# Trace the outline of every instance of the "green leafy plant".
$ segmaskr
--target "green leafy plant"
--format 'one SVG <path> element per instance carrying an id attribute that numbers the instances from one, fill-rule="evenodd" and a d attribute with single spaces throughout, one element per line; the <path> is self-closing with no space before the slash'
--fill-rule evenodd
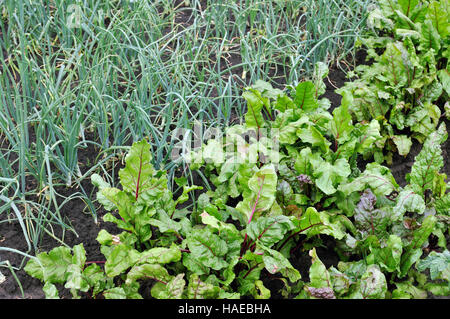
<path id="1" fill-rule="evenodd" d="M 379 122 L 354 123 L 348 111 L 352 98 L 345 93 L 340 107 L 328 112 L 329 101 L 321 97 L 324 91 L 323 80 L 328 71 L 325 65 L 318 63 L 314 77 L 284 91 L 274 88 L 268 83 L 259 81 L 244 91 L 243 96 L 248 105 L 245 124 L 230 126 L 223 134 L 207 141 L 184 157 L 203 179 L 204 186 L 190 185 L 185 177 L 176 180 L 181 189 L 177 196 L 169 190 L 165 171 L 153 169 L 150 145 L 144 139 L 134 143 L 125 158 L 125 166 L 119 173 L 122 189 L 112 187 L 98 175 L 91 175 L 92 183 L 98 187 L 97 199 L 108 211 L 103 220 L 116 224 L 120 232 L 114 235 L 102 229 L 97 236 L 105 261 L 88 263 L 82 244 L 71 248 L 59 247 L 28 262 L 25 269 L 30 275 L 43 280 L 46 297 L 58 297 L 58 283 L 71 290 L 74 297 L 86 292 L 92 297 L 115 298 L 142 298 L 142 281 L 151 282 L 150 295 L 154 298 L 271 298 L 272 292 L 265 285 L 265 278 L 273 276 L 283 282 L 282 295 L 300 298 L 385 298 L 423 295 L 428 289 L 436 293 L 445 293 L 444 286 L 428 285 L 423 270 L 433 268 L 433 279 L 447 278 L 445 270 L 430 255 L 421 260 L 431 234 L 439 239 L 438 248 L 446 247 L 445 235 L 448 231 L 448 186 L 445 175 L 439 172 L 443 165 L 440 145 L 447 139 L 447 133 L 444 123 L 428 137 L 407 178 L 409 183 L 404 189 L 398 185 L 389 169 L 376 162 L 367 164 L 362 173 L 357 164 L 358 157 L 373 156 L 373 145 L 382 139 Z M 316 248 L 321 245 L 321 236 L 334 239 L 341 261 L 338 266 L 327 269 L 318 256 Z M 294 252 L 306 252 L 312 257 L 308 281 L 303 281 L 300 272 L 291 263 Z M 388 290 L 388 282 L 398 288 L 392 292 Z M 414 291 L 414 281 L 420 281 L 421 285 Z M 183 205 L 191 196 L 193 205 Z"/>
<path id="2" fill-rule="evenodd" d="M 351 75 L 357 77 L 338 90 L 342 94 L 347 93 L 352 96 L 352 104 L 348 109 L 357 121 L 369 121 L 373 119 L 379 121 L 383 138 L 377 144 L 376 161 L 380 163 L 386 160 L 390 165 L 393 153 L 405 156 L 409 153 L 412 143 L 412 138 L 423 143 L 427 136 L 437 128 L 440 119 L 446 112 L 444 106 L 440 107 L 439 99 L 448 100 L 450 88 L 449 83 L 449 69 L 448 65 L 449 49 L 448 15 L 449 5 L 448 0 L 440 1 L 384 1 L 378 1 L 378 7 L 369 14 L 368 22 L 375 30 L 374 36 L 362 39 L 361 43 L 367 48 L 368 56 L 374 62 L 370 64 L 358 66 Z"/>
<path id="3" fill-rule="evenodd" d="M 444 233 L 448 232 L 448 217 L 450 213 L 450 205 L 441 203 L 448 200 L 448 186 L 443 181 L 447 176 L 439 172 L 443 165 L 440 145 L 448 138 L 445 126 L 441 125 L 439 129 L 431 134 L 425 142 L 422 150 L 416 158 L 408 178 L 409 184 L 403 188 L 392 188 L 393 178 L 384 178 L 378 175 L 379 184 L 367 183 L 352 216 L 354 231 L 346 234 L 346 239 L 338 243 L 342 258 L 338 268 L 330 267 L 327 274 L 332 278 L 327 285 L 318 287 L 313 281 L 300 296 L 307 297 L 315 297 L 315 293 L 309 287 L 329 289 L 328 297 L 349 298 L 361 297 L 366 298 L 427 298 L 427 290 L 437 295 L 448 295 L 448 279 L 445 274 L 446 269 L 439 263 L 445 261 L 447 249 L 447 241 Z M 373 292 L 361 292 L 368 289 L 361 281 L 367 269 L 367 265 L 372 267 L 372 275 L 377 274 L 372 282 L 377 284 L 369 289 Z M 365 183 L 364 179 L 373 172 L 370 166 L 362 175 L 346 185 L 342 185 L 342 189 L 360 189 L 352 187 Z M 443 252 L 432 251 L 426 258 L 421 259 L 429 243 L 430 234 L 438 239 L 437 245 Z M 366 257 L 354 262 L 344 262 L 348 257 L 347 253 Z M 434 270 L 429 278 L 414 270 L 413 265 L 420 271 L 430 268 Z M 389 282 L 398 288 L 388 293 L 386 289 Z M 436 278 L 443 279 L 439 284 L 431 282 Z"/>
<path id="4" fill-rule="evenodd" d="M 154 170 L 150 163 L 150 145 L 143 140 L 134 143 L 125 159 L 127 165 L 119 173 L 123 189 L 111 188 L 97 175 L 92 175 L 92 180 L 99 188 L 98 198 L 105 208 L 117 211 L 119 218 L 108 212 L 103 219 L 114 223 L 124 232 L 114 235 L 102 229 L 97 238 L 106 259 L 102 270 L 97 263 L 88 264 L 82 243 L 71 248 L 59 247 L 47 253 L 39 253 L 36 259 L 30 260 L 24 269 L 31 275 L 45 282 L 44 289 L 47 297 L 57 297 L 56 284 L 64 284 L 65 288 L 70 289 L 74 297 L 78 297 L 80 292 L 90 292 L 92 298 L 101 293 L 104 298 L 140 298 L 138 281 L 144 278 L 155 282 L 151 290 L 152 296 L 156 298 L 234 298 L 244 295 L 268 298 L 270 293 L 259 280 L 254 280 L 264 267 L 271 273 L 283 272 L 292 281 L 300 280 L 300 275 L 283 255 L 272 249 L 273 244 L 281 240 L 286 232 L 296 227 L 287 216 L 260 218 L 256 223 L 249 219 L 247 229 L 240 231 L 231 223 L 226 223 L 206 212 L 207 208 L 199 215 L 201 222 L 195 223 L 191 214 L 175 207 L 187 199 L 187 193 L 200 187 L 184 186 L 183 193 L 175 200 L 169 191 L 163 172 Z M 236 279 L 241 285 L 237 292 L 230 290 L 230 284 Z M 243 269 L 237 277 L 234 268 L 239 262 Z"/>

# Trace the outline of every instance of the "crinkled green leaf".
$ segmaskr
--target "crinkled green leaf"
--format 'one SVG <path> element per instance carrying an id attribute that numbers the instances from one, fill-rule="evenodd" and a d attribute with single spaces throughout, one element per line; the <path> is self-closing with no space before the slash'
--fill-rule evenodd
<path id="1" fill-rule="evenodd" d="M 211 270 L 209 267 L 205 265 L 196 258 L 197 257 L 190 253 L 183 253 L 182 256 L 182 260 L 183 266 L 193 273 L 199 275 L 209 274 Z"/>
<path id="2" fill-rule="evenodd" d="M 265 287 L 263 282 L 260 279 L 260 275 L 261 271 L 264 267 L 264 264 L 262 262 L 247 270 L 242 271 L 237 278 L 238 286 L 238 290 L 241 295 L 245 296 L 249 295 L 254 297 L 256 299 L 269 299 L 271 295 L 270 290 Z M 245 258 L 251 254 L 249 251 L 243 258 Z M 262 260 L 261 256 L 257 257 Z"/>
<path id="3" fill-rule="evenodd" d="M 337 239 L 341 239 L 345 236 L 345 232 L 342 230 L 346 227 L 342 226 L 339 221 L 330 221 L 330 215 L 325 211 L 319 212 L 313 207 L 308 207 L 305 212 L 301 215 L 299 219 L 294 221 L 295 227 L 294 232 L 304 234 L 309 237 L 314 236 L 320 234 L 325 234 L 333 237 Z"/>
<path id="4" fill-rule="evenodd" d="M 320 96 L 325 93 L 326 89 L 326 86 L 323 80 L 324 78 L 328 76 L 329 71 L 328 66 L 326 63 L 320 61 L 315 63 L 314 67 L 314 71 L 313 75 L 314 79 L 314 83 L 316 90 L 316 97 Z"/>
<path id="5" fill-rule="evenodd" d="M 339 270 L 332 266 L 333 267 L 330 267 L 328 271 L 331 279 L 331 284 L 333 288 L 333 290 L 337 296 L 341 296 L 346 295 L 349 291 L 352 282 L 349 276 L 348 276 L 344 273 L 340 272 Z"/>
<path id="6" fill-rule="evenodd" d="M 285 112 L 288 110 L 294 110 L 296 107 L 294 102 L 289 96 L 285 95 L 280 95 L 276 101 L 274 108 L 277 110 L 279 110 L 281 112 Z"/>
<path id="7" fill-rule="evenodd" d="M 248 221 L 250 221 L 254 214 L 256 216 L 262 212 L 271 209 L 276 197 L 277 175 L 274 167 L 271 163 L 263 166 L 257 171 L 253 175 L 248 181 L 246 186 L 249 187 L 243 191 L 243 200 L 236 205 L 236 209 L 246 216 Z"/>
<path id="8" fill-rule="evenodd" d="M 354 211 L 355 207 L 359 201 L 360 197 L 359 193 L 358 192 L 354 192 L 347 196 L 346 196 L 341 192 L 339 191 L 334 194 L 337 200 L 336 203 L 337 206 L 346 216 L 351 217 L 354 215 Z"/>
<path id="9" fill-rule="evenodd" d="M 248 111 L 245 115 L 245 123 L 246 127 L 251 128 L 260 128 L 264 126 L 265 122 L 262 112 L 264 105 L 268 103 L 268 98 L 262 96 L 261 92 L 257 90 L 251 88 L 247 88 L 242 94 L 243 98 L 247 101 L 247 107 Z"/>
<path id="10" fill-rule="evenodd" d="M 404 247 L 405 252 L 402 256 L 401 264 L 400 269 L 401 271 L 399 275 L 400 278 L 404 277 L 407 273 L 413 264 L 414 264 L 419 260 L 423 253 L 422 249 L 422 245 L 425 243 L 432 232 L 436 224 L 437 220 L 435 216 L 429 214 L 422 222 L 421 226 L 413 232 L 413 237 L 411 241 L 408 246 Z"/>
<path id="11" fill-rule="evenodd" d="M 406 125 L 409 126 L 414 133 L 414 137 L 422 143 L 424 142 L 426 138 L 434 132 L 438 121 L 440 116 L 440 109 L 436 105 L 426 101 L 421 107 L 417 107 L 408 114 L 406 121 Z M 431 90 L 427 90 L 427 92 L 431 92 Z"/>
<path id="12" fill-rule="evenodd" d="M 449 6 L 448 1 L 431 1 L 427 13 L 427 18 L 430 19 L 434 27 L 443 39 L 448 36 L 449 31 L 449 27 L 448 16 Z"/>
<path id="13" fill-rule="evenodd" d="M 87 282 L 92 289 L 92 296 L 95 297 L 99 293 L 106 289 L 108 287 L 108 283 L 113 281 L 111 278 L 107 278 L 102 268 L 96 263 L 92 263 L 87 267 L 83 270 L 83 277 Z"/>
<path id="14" fill-rule="evenodd" d="M 240 233 L 233 224 L 220 221 L 206 213 L 201 214 L 202 222 L 218 230 L 220 238 L 226 242 L 228 247 L 227 255 L 225 259 L 229 264 L 228 268 L 231 270 L 234 265 L 238 262 L 238 258 L 240 253 L 241 245 L 243 239 Z"/>
<path id="15" fill-rule="evenodd" d="M 407 69 L 403 61 L 401 49 L 402 44 L 399 42 L 393 43 L 389 42 L 391 43 L 387 43 L 386 49 L 381 58 L 379 63 L 382 68 L 382 74 L 380 74 L 378 78 L 383 81 L 388 82 L 391 86 L 395 87 L 399 87 L 404 86 L 407 82 Z"/>
<path id="16" fill-rule="evenodd" d="M 438 79 L 434 79 L 432 82 L 425 87 L 423 96 L 421 98 L 431 120 L 434 128 L 438 125 L 441 115 L 441 111 L 439 107 L 433 102 L 437 101 L 442 94 L 443 90 L 443 86 Z"/>
<path id="17" fill-rule="evenodd" d="M 133 248 L 122 243 L 118 243 L 120 244 L 115 245 L 113 249 L 107 259 L 105 266 L 105 272 L 108 277 L 115 277 L 119 275 L 129 268 L 133 266 L 139 259 L 140 255 L 138 251 Z"/>
<path id="18" fill-rule="evenodd" d="M 406 38 L 410 38 L 417 39 L 420 37 L 420 33 L 418 31 L 414 30 L 397 28 L 395 30 L 395 34 L 397 38 L 400 38 L 404 40 Z"/>
<path id="19" fill-rule="evenodd" d="M 254 221 L 248 224 L 246 230 L 249 237 L 253 240 L 257 240 L 265 246 L 269 248 L 276 243 L 283 239 L 286 233 L 294 228 L 292 221 L 287 217 L 282 215 L 274 217 L 261 217 Z"/>
<path id="20" fill-rule="evenodd" d="M 334 138 L 340 142 L 348 140 L 350 134 L 353 129 L 351 113 L 350 115 L 349 110 L 349 106 L 352 102 L 352 95 L 345 91 L 344 90 L 341 105 L 333 110 L 333 119 L 330 123 L 330 129 L 332 134 Z"/>
<path id="21" fill-rule="evenodd" d="M 104 295 L 105 299 L 127 299 L 127 296 L 125 290 L 121 287 L 115 287 L 105 290 L 103 293 L 103 297 Z"/>
<path id="22" fill-rule="evenodd" d="M 304 111 L 308 112 L 314 110 L 318 107 L 318 103 L 315 94 L 316 93 L 314 84 L 310 81 L 305 81 L 300 83 L 299 83 L 295 89 L 295 95 L 294 102 L 297 107 Z"/>
<path id="23" fill-rule="evenodd" d="M 450 77 L 449 70 L 446 69 L 442 69 L 438 71 L 438 76 L 441 82 L 442 86 L 445 91 L 447 95 L 450 95 Z M 444 109 L 447 110 L 446 113 L 446 117 L 449 118 L 450 116 L 447 111 L 448 111 L 449 106 L 449 102 L 448 100 L 444 106 Z"/>
<path id="24" fill-rule="evenodd" d="M 101 245 L 108 246 L 115 245 L 121 243 L 122 243 L 129 246 L 133 246 L 133 244 L 137 242 L 137 238 L 136 235 L 125 231 L 117 235 L 113 235 L 109 233 L 104 229 L 101 229 L 98 234 L 96 239 Z"/>
<path id="25" fill-rule="evenodd" d="M 165 211 L 161 210 L 159 210 L 156 216 L 156 218 L 150 218 L 148 219 L 148 223 L 154 226 L 158 227 L 159 231 L 163 233 L 168 232 L 178 233 L 181 230 L 182 226 L 180 223 L 171 218 L 170 217 Z"/>
<path id="26" fill-rule="evenodd" d="M 112 202 L 101 193 L 102 189 L 111 187 L 110 184 L 103 180 L 103 178 L 99 175 L 95 173 L 91 175 L 91 181 L 94 186 L 98 188 L 98 190 L 96 194 L 96 197 L 99 203 L 108 211 L 110 211 L 116 208 L 116 204 Z"/>
<path id="27" fill-rule="evenodd" d="M 73 257 L 71 253 L 71 249 L 63 246 L 53 248 L 50 252 L 44 252 L 37 255 L 37 259 L 30 259 L 24 269 L 30 276 L 37 278 L 45 282 L 54 283 L 64 283 L 68 277 L 67 269 L 73 262 Z"/>
<path id="28" fill-rule="evenodd" d="M 422 255 L 422 248 L 416 248 L 414 249 L 412 248 L 407 249 L 402 257 L 400 272 L 399 277 L 401 278 L 405 276 L 413 264 L 417 262 L 420 258 Z"/>
<path id="29" fill-rule="evenodd" d="M 310 282 L 308 285 L 315 288 L 322 288 L 326 287 L 331 289 L 333 288 L 331 284 L 331 278 L 329 273 L 326 267 L 319 258 L 315 248 L 314 248 L 308 252 L 312 260 L 311 261 L 312 263 L 309 270 L 309 274 Z"/>
<path id="30" fill-rule="evenodd" d="M 262 96 L 266 97 L 270 99 L 275 100 L 279 97 L 285 95 L 283 91 L 279 89 L 273 88 L 273 86 L 269 83 L 265 81 L 261 80 L 257 80 L 251 87 L 251 88 L 261 92 Z"/>
<path id="31" fill-rule="evenodd" d="M 189 193 L 195 190 L 202 190 L 203 188 L 204 187 L 194 185 L 190 186 L 184 185 L 182 194 L 178 197 L 176 201 L 176 205 L 181 204 L 185 202 L 189 199 Z"/>
<path id="32" fill-rule="evenodd" d="M 353 192 L 358 191 L 362 191 L 368 187 L 371 188 L 375 195 L 387 195 L 399 187 L 394 178 L 389 168 L 388 168 L 377 163 L 369 163 L 366 167 L 365 171 L 358 177 L 354 179 L 348 183 L 338 185 L 338 190 L 342 191 L 344 194 L 348 195 Z"/>
<path id="33" fill-rule="evenodd" d="M 378 92 L 378 88 L 367 82 L 363 78 L 354 82 L 348 82 L 341 88 L 340 92 L 348 91 L 353 97 L 353 103 L 349 107 L 349 111 L 355 116 L 358 121 L 369 121 L 380 117 L 384 117 L 390 108 L 390 105 L 381 100 L 379 96 L 374 92 Z M 372 75 L 372 78 L 377 75 L 379 71 L 377 70 L 377 74 Z"/>
<path id="34" fill-rule="evenodd" d="M 443 123 L 436 131 L 429 135 L 423 146 L 421 152 L 415 157 L 415 161 L 411 169 L 411 173 L 409 175 L 409 181 L 411 186 L 415 192 L 423 196 L 426 189 L 432 189 L 433 181 L 435 176 L 443 166 L 443 161 L 442 152 L 440 144 L 446 140 L 447 134 L 445 123 Z"/>
<path id="35" fill-rule="evenodd" d="M 151 163 L 152 157 L 150 149 L 150 145 L 145 139 L 138 142 L 134 142 L 125 158 L 125 167 L 119 170 L 119 178 L 124 191 L 132 193 L 135 197 L 137 199 L 142 192 L 152 186 L 152 177 L 155 171 Z"/>
<path id="36" fill-rule="evenodd" d="M 280 180 L 278 183 L 277 188 L 276 199 L 277 197 L 277 202 L 286 206 L 290 203 L 291 200 L 294 196 L 293 190 L 290 184 L 290 183 L 285 180 Z"/>
<path id="37" fill-rule="evenodd" d="M 440 42 L 440 36 L 436 29 L 433 25 L 431 20 L 425 20 L 421 27 L 420 38 L 420 44 L 418 48 L 420 50 L 425 52 L 430 50 L 432 49 L 437 53 L 441 47 Z"/>
<path id="38" fill-rule="evenodd" d="M 358 289 L 355 297 L 358 296 L 365 299 L 385 299 L 387 290 L 387 284 L 385 276 L 381 271 L 377 265 L 369 265 L 365 273 L 361 276 Z"/>
<path id="39" fill-rule="evenodd" d="M 46 299 L 60 299 L 58 291 L 55 285 L 49 282 L 46 282 L 43 287 L 43 289 L 45 296 Z"/>
<path id="40" fill-rule="evenodd" d="M 140 241 L 141 242 L 145 242 L 149 240 L 151 238 L 152 234 L 151 225 L 151 221 L 152 219 L 150 218 L 151 214 L 146 214 L 146 212 L 142 212 L 140 213 L 135 215 L 134 218 L 134 225 L 135 223 L 134 230 L 135 234 L 137 235 Z"/>
<path id="41" fill-rule="evenodd" d="M 221 290 L 220 287 L 214 285 L 206 282 L 202 281 L 198 275 L 193 274 L 189 277 L 189 281 L 187 289 L 187 299 L 217 299 Z"/>
<path id="42" fill-rule="evenodd" d="M 159 299 L 182 299 L 182 297 L 186 283 L 184 279 L 184 273 L 181 273 L 176 276 L 169 281 L 166 285 L 162 284 L 161 286 L 163 289 L 156 294 L 154 289 L 152 289 L 152 296 Z"/>
<path id="43" fill-rule="evenodd" d="M 224 148 L 221 141 L 216 139 L 209 139 L 203 146 L 202 151 L 202 155 L 205 162 L 206 163 L 211 163 L 215 165 L 215 166 L 219 166 L 225 162 L 225 157 Z"/>
<path id="44" fill-rule="evenodd" d="M 385 245 L 381 247 L 370 247 L 373 255 L 374 262 L 379 265 L 382 270 L 389 272 L 400 271 L 400 265 L 401 257 L 403 250 L 403 246 L 401 238 L 395 235 L 390 235 Z"/>
<path id="45" fill-rule="evenodd" d="M 311 164 L 311 159 L 315 156 L 318 160 L 321 156 L 317 153 L 312 154 L 311 148 L 307 147 L 302 149 L 298 155 L 294 157 L 295 162 L 294 166 L 297 173 L 299 174 L 303 174 L 308 176 L 312 176 L 313 172 L 313 167 Z"/>
<path id="46" fill-rule="evenodd" d="M 423 271 L 426 269 L 430 269 L 430 276 L 432 280 L 439 278 L 444 271 L 450 272 L 450 252 L 447 250 L 439 253 L 434 251 L 430 252 L 430 254 L 425 258 L 419 261 L 416 265 L 417 271 Z"/>
<path id="47" fill-rule="evenodd" d="M 269 299 L 271 295 L 271 294 L 270 290 L 265 287 L 263 281 L 261 280 L 256 280 L 254 283 L 253 297 L 256 299 Z"/>
<path id="48" fill-rule="evenodd" d="M 396 23 L 397 30 L 400 29 L 407 29 L 416 30 L 418 27 L 409 17 L 400 10 L 396 10 L 395 12 L 397 16 Z"/>
<path id="49" fill-rule="evenodd" d="M 297 227 L 296 231 L 304 232 L 307 233 L 307 231 L 313 227 L 317 227 L 324 224 L 319 213 L 314 207 L 308 207 L 304 214 L 301 215 L 299 219 L 295 221 Z"/>
<path id="50" fill-rule="evenodd" d="M 409 16 L 414 8 L 418 4 L 419 0 L 398 0 L 398 4 L 399 4 L 402 11 L 406 16 Z"/>
<path id="51" fill-rule="evenodd" d="M 396 216 L 402 216 L 406 212 L 414 212 L 419 214 L 423 214 L 425 210 L 425 203 L 422 197 L 411 190 L 405 189 L 400 192 L 396 199 L 397 203 L 394 210 Z"/>
<path id="52" fill-rule="evenodd" d="M 396 135 L 392 137 L 392 139 L 396 146 L 399 154 L 403 156 L 406 156 L 409 152 L 412 145 L 412 142 L 410 137 L 406 135 Z"/>
<path id="53" fill-rule="evenodd" d="M 155 280 L 166 284 L 172 279 L 172 276 L 168 273 L 167 269 L 159 264 L 140 264 L 142 265 L 137 265 L 131 268 L 127 275 L 126 280 L 126 284 L 129 285 L 134 282 L 142 278 Z"/>
<path id="54" fill-rule="evenodd" d="M 424 288 L 432 294 L 436 296 L 443 296 L 448 297 L 450 294 L 450 286 L 448 283 L 442 282 L 437 283 L 429 282 L 424 285 Z"/>
<path id="55" fill-rule="evenodd" d="M 369 12 L 367 19 L 367 24 L 370 26 L 380 30 L 385 29 L 389 30 L 393 29 L 394 25 L 393 19 L 389 19 L 389 17 L 382 13 L 384 12 L 378 8 L 375 8 Z"/>
<path id="56" fill-rule="evenodd" d="M 374 151 L 374 145 L 376 145 L 376 142 L 382 139 L 380 132 L 380 125 L 377 120 L 373 120 L 368 123 L 357 123 L 351 132 L 351 135 L 348 141 L 342 145 L 340 145 L 337 151 L 338 157 L 350 158 L 356 154 L 354 153 L 359 153 L 363 155 L 368 154 L 372 154 Z"/>
<path id="57" fill-rule="evenodd" d="M 396 289 L 392 291 L 392 299 L 426 299 L 427 297 L 427 293 L 425 290 L 421 289 L 408 281 L 403 281 L 405 282 L 396 282 L 395 284 L 397 288 Z"/>
<path id="58" fill-rule="evenodd" d="M 436 211 L 441 214 L 448 216 L 450 216 L 450 193 L 448 193 L 436 200 L 435 205 Z"/>
<path id="59" fill-rule="evenodd" d="M 200 262 L 206 266 L 215 270 L 219 270 L 227 267 L 229 263 L 225 260 L 228 249 L 227 243 L 212 231 L 208 226 L 202 229 L 195 229 L 186 237 L 186 242 L 192 255 Z"/>
<path id="60" fill-rule="evenodd" d="M 73 289 L 82 291 L 87 292 L 90 287 L 89 283 L 88 282 L 84 277 L 82 273 L 82 270 L 78 265 L 72 264 L 67 267 L 66 272 L 67 270 L 67 278 L 64 287 L 68 289 Z"/>
<path id="61" fill-rule="evenodd" d="M 398 2 L 397 1 L 387 0 L 380 0 L 376 2 L 382 11 L 382 14 L 387 17 L 395 16 L 395 10 L 401 9 L 400 8 L 400 6 Z"/>
<path id="62" fill-rule="evenodd" d="M 404 101 L 401 102 L 392 107 L 389 119 L 389 122 L 396 126 L 399 130 L 403 130 L 405 128 L 406 122 L 405 124 L 406 118 L 404 112 L 405 106 L 406 108 Z"/>
<path id="63" fill-rule="evenodd" d="M 314 177 L 316 177 L 315 183 L 318 188 L 326 194 L 330 195 L 336 192 L 338 187 L 341 183 L 346 181 L 348 176 L 351 174 L 351 169 L 349 164 L 347 160 L 342 158 L 338 158 L 333 165 L 328 162 L 324 161 L 321 164 L 314 167 Z"/>
<path id="64" fill-rule="evenodd" d="M 80 244 L 73 246 L 72 250 L 73 254 L 73 258 L 72 260 L 73 264 L 77 266 L 81 269 L 84 267 L 86 260 L 86 252 L 83 244 L 82 243 Z"/>
<path id="65" fill-rule="evenodd" d="M 295 114 L 292 109 L 278 115 L 275 120 L 272 124 L 272 129 L 277 129 L 278 139 L 281 144 L 294 144 L 298 139 L 297 131 L 301 129 L 301 127 L 309 122 L 309 117 L 306 115 L 302 115 L 299 119 Z"/>
<path id="66" fill-rule="evenodd" d="M 116 188 L 108 187 L 102 189 L 100 192 L 104 198 L 114 205 L 122 219 L 122 221 L 117 221 L 118 226 L 126 230 L 134 229 L 130 223 L 132 219 L 132 213 L 133 205 L 135 201 L 134 197 L 128 193 L 127 193 Z M 115 222 L 115 219 L 110 218 L 108 221 Z M 105 214 L 106 217 L 111 215 Z"/>
<path id="67" fill-rule="evenodd" d="M 158 247 L 152 248 L 141 253 L 137 262 L 138 263 L 152 263 L 165 264 L 179 261 L 181 258 L 181 252 L 179 247 L 173 242 L 169 248 L 165 247 Z"/>
<path id="68" fill-rule="evenodd" d="M 358 260 L 360 261 L 355 261 L 349 262 L 339 261 L 338 266 L 338 270 L 348 276 L 353 282 L 357 282 L 367 270 L 367 262 L 364 260 Z"/>
<path id="69" fill-rule="evenodd" d="M 139 292 L 140 287 L 140 283 L 138 282 L 134 282 L 131 284 L 123 284 L 122 287 L 123 288 L 127 299 L 143 299 L 143 298 Z"/>
<path id="70" fill-rule="evenodd" d="M 269 273 L 274 274 L 280 272 L 284 276 L 288 278 L 291 282 L 295 282 L 301 279 L 301 276 L 298 270 L 293 267 L 287 258 L 283 256 L 280 252 L 277 251 L 264 246 L 257 243 L 257 249 L 260 249 L 264 251 L 262 258 L 264 265 L 266 269 Z"/>
<path id="71" fill-rule="evenodd" d="M 235 276 L 234 267 L 239 261 L 240 252 L 243 239 L 240 233 L 233 224 L 230 224 L 222 222 L 217 223 L 212 222 L 214 226 L 219 232 L 220 239 L 226 242 L 228 250 L 224 259 L 227 264 L 225 269 L 221 270 L 221 277 L 217 280 L 226 287 L 234 280 Z M 193 269 L 193 272 L 199 274 L 207 273 L 209 272 L 204 266 L 205 264 L 201 262 L 199 263 L 198 259 L 193 258 L 190 255 L 186 263 L 190 269 Z M 205 223 L 205 216 L 202 216 L 202 219 Z M 215 217 L 210 216 L 212 220 Z M 182 263 L 185 263 L 184 259 Z"/>
<path id="72" fill-rule="evenodd" d="M 297 136 L 305 143 L 308 143 L 315 147 L 319 148 L 323 153 L 327 152 L 331 143 L 325 138 L 317 128 L 312 125 L 309 125 L 303 128 L 298 128 L 296 132 Z"/>

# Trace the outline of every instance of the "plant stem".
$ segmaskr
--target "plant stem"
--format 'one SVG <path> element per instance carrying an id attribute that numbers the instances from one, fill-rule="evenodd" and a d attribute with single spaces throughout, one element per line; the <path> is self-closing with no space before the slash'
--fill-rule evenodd
<path id="1" fill-rule="evenodd" d="M 264 177 L 263 175 L 262 180 L 259 191 L 258 192 L 256 200 L 254 205 L 250 216 L 248 221 L 248 225 L 250 223 L 253 217 L 254 213 L 256 209 L 257 204 L 259 200 L 262 189 L 264 182 Z"/>
<path id="2" fill-rule="evenodd" d="M 249 225 L 252 220 L 254 213 L 256 209 L 257 204 L 259 200 L 261 192 L 264 182 L 264 176 L 263 176 L 259 191 L 258 192 L 256 200 L 251 213 L 247 225 L 248 223 Z M 242 257 L 243 253 L 248 249 L 247 240 L 248 236 L 246 232 L 244 239 L 241 250 L 240 257 Z"/>
<path id="3" fill-rule="evenodd" d="M 247 272 L 243 277 L 244 280 L 255 268 L 259 265 L 259 263 L 250 268 Z"/>
<path id="4" fill-rule="evenodd" d="M 324 223 L 320 222 L 319 223 L 313 224 L 292 234 L 287 238 L 279 248 L 278 250 L 281 250 L 288 241 L 295 236 L 304 231 L 310 228 L 318 225 L 322 225 Z"/>

